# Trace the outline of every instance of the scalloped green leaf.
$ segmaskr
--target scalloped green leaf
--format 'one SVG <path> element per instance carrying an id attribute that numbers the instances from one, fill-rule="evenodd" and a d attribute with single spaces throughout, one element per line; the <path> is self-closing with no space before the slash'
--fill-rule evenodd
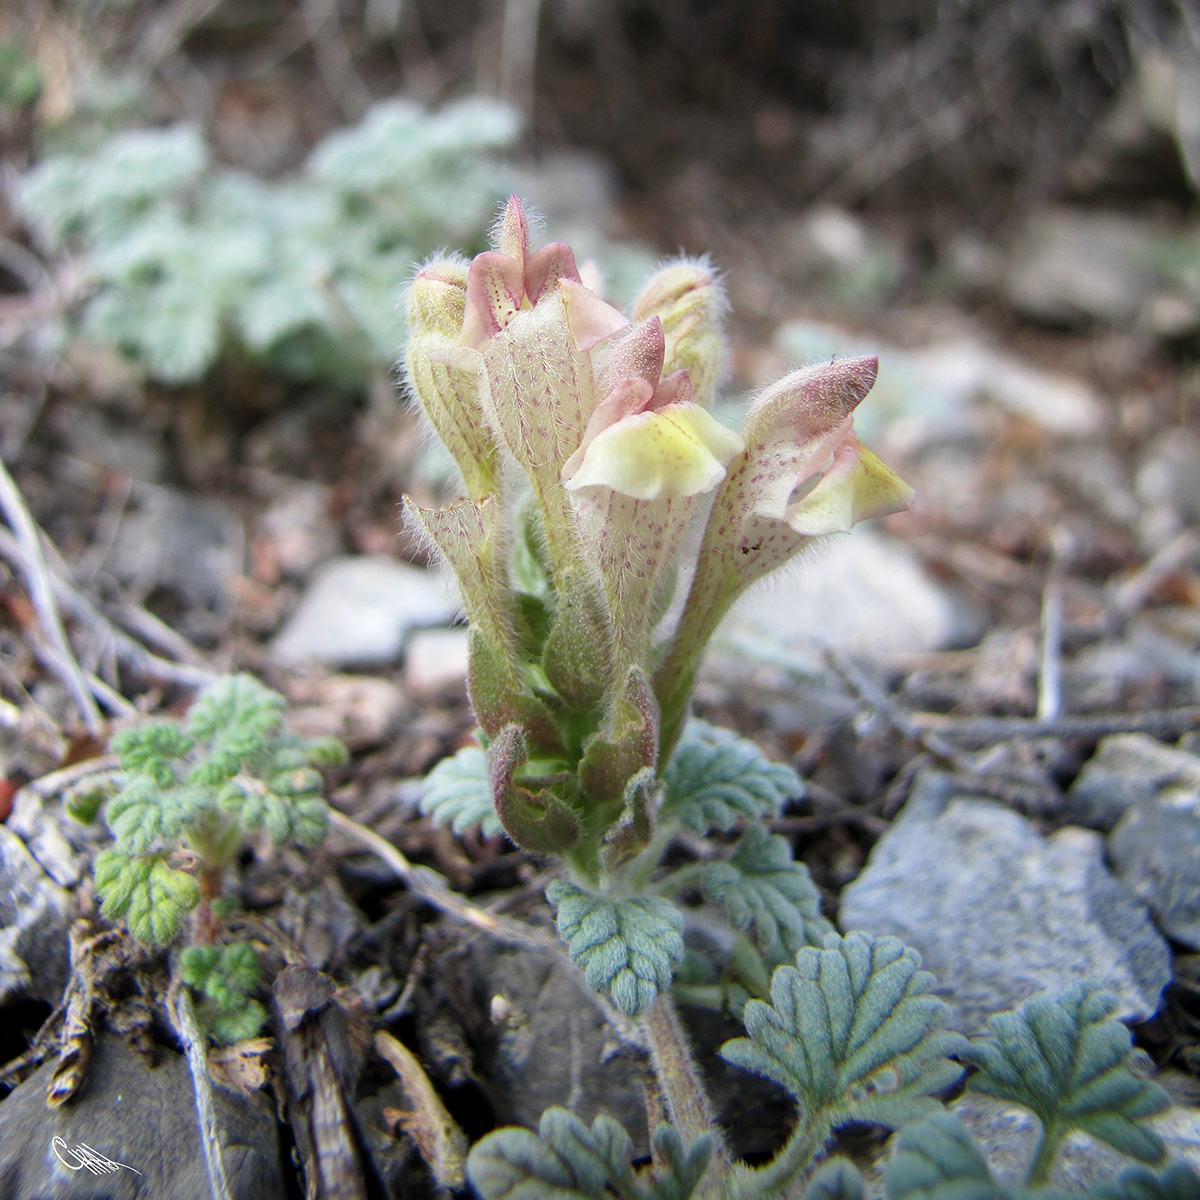
<path id="1" fill-rule="evenodd" d="M 825 937 L 834 931 L 831 923 L 820 914 L 820 896 L 805 865 L 795 861 L 787 838 L 771 835 L 760 824 L 748 827 L 726 860 L 705 864 L 699 881 L 706 900 L 724 905 L 734 928 L 744 931 L 754 928 L 760 949 L 768 959 L 785 955 L 789 960 L 804 946 L 823 946 Z"/>
<path id="2" fill-rule="evenodd" d="M 546 896 L 557 907 L 557 926 L 573 961 L 583 970 L 588 983 L 595 991 L 609 995 L 615 1005 L 628 1016 L 638 1016 L 647 1009 L 657 994 L 670 986 L 675 970 L 683 960 L 682 918 L 674 905 L 660 897 L 641 897 L 613 900 L 584 891 L 572 883 L 559 880 L 548 885 Z"/>
<path id="3" fill-rule="evenodd" d="M 175 937 L 183 914 L 195 907 L 201 897 L 197 881 L 189 873 L 172 868 L 162 859 L 130 858 L 111 848 L 97 855 L 95 882 L 103 901 L 101 910 L 106 919 L 124 917 L 131 933 L 142 944 L 152 946 L 167 944 Z"/>
<path id="4" fill-rule="evenodd" d="M 161 788 L 177 783 L 178 776 L 173 763 L 191 750 L 194 744 L 174 721 L 148 722 L 119 731 L 110 740 L 109 750 L 119 757 L 124 771 L 149 775 Z"/>
<path id="5" fill-rule="evenodd" d="M 1117 999 L 1093 981 L 1083 981 L 1057 996 L 1037 996 L 1024 1003 L 1018 1011 L 989 1018 L 990 1038 L 971 1039 L 963 1059 L 979 1069 L 969 1083 L 973 1090 L 1030 1108 L 1043 1125 L 1043 1140 L 1052 1148 L 1069 1130 L 1080 1130 L 1108 1143 L 1121 1153 L 1146 1162 L 1156 1162 L 1165 1153 L 1161 1138 L 1141 1122 L 1169 1106 L 1169 1095 L 1157 1085 L 1134 1074 L 1130 1068 L 1131 1036 L 1126 1027 L 1110 1016 L 1117 1006 Z"/>
<path id="6" fill-rule="evenodd" d="M 661 777 L 666 788 L 660 819 L 676 819 L 701 836 L 711 828 L 730 830 L 738 820 L 778 815 L 787 800 L 803 795 L 803 784 L 793 768 L 769 761 L 755 743 L 700 720 L 691 720 Z"/>
<path id="7" fill-rule="evenodd" d="M 128 854 L 137 855 L 145 854 L 166 844 L 177 842 L 181 831 L 181 815 L 170 790 L 164 790 L 151 775 L 138 774 L 125 781 L 121 791 L 109 801 L 105 811 L 105 820 L 115 839 Z"/>
<path id="8" fill-rule="evenodd" d="M 674 1128 L 660 1124 L 651 1139 L 663 1172 L 650 1181 L 635 1174 L 631 1162 L 633 1147 L 627 1132 L 606 1114 L 597 1117 L 590 1128 L 570 1112 L 556 1106 L 543 1113 L 537 1134 L 521 1128 L 504 1128 L 487 1135 L 471 1149 L 466 1166 L 467 1177 L 483 1200 L 611 1200 L 614 1193 L 623 1200 L 691 1200 L 711 1158 L 712 1138 L 702 1138 L 686 1153 Z"/>
<path id="9" fill-rule="evenodd" d="M 487 774 L 484 749 L 472 745 L 460 749 L 455 755 L 442 759 L 427 775 L 422 786 L 420 810 L 437 825 L 450 825 L 455 833 L 461 834 L 477 824 L 486 836 L 498 836 L 504 832 L 495 810 Z"/>
<path id="10" fill-rule="evenodd" d="M 771 1003 L 748 1000 L 742 1017 L 749 1036 L 725 1043 L 720 1052 L 726 1060 L 777 1081 L 793 1095 L 801 1109 L 802 1122 L 809 1130 L 830 1130 L 851 1122 L 879 1123 L 895 1129 L 940 1107 L 930 1096 L 959 1080 L 963 1069 L 947 1056 L 958 1052 L 967 1044 L 961 1035 L 941 1029 L 951 1010 L 930 992 L 934 977 L 920 969 L 920 956 L 894 938 L 853 933 L 844 938 L 830 934 L 823 949 L 804 948 L 797 954 L 795 967 L 777 967 L 772 980 Z"/>
<path id="11" fill-rule="evenodd" d="M 1115 1181 L 1103 1184 L 1094 1193 L 1093 1200 L 1196 1200 L 1200 1195 L 1200 1175 L 1184 1163 L 1174 1163 L 1158 1174 L 1141 1165 L 1129 1167 Z"/>
<path id="12" fill-rule="evenodd" d="M 803 1194 L 803 1200 L 863 1200 L 864 1193 L 862 1179 L 857 1169 L 847 1159 L 836 1157 L 822 1164 L 812 1175 Z"/>
<path id="13" fill-rule="evenodd" d="M 285 699 L 249 675 L 242 674 L 217 680 L 203 691 L 189 711 L 185 727 L 186 733 L 198 742 L 206 743 L 210 748 L 209 762 L 221 761 L 223 768 L 263 753 L 268 737 L 281 728 Z M 233 765 L 226 778 L 236 772 L 239 766 Z M 204 782 L 215 783 L 217 779 L 205 779 Z"/>
<path id="14" fill-rule="evenodd" d="M 1008 1191 L 995 1181 L 983 1156 L 958 1120 L 943 1111 L 907 1127 L 898 1135 L 893 1155 L 884 1172 L 884 1181 L 888 1200 L 1016 1200 L 1021 1193 Z"/>

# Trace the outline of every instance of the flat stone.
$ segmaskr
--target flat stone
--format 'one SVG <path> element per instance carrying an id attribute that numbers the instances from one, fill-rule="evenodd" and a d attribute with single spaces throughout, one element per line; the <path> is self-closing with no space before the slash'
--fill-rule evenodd
<path id="1" fill-rule="evenodd" d="M 1200 768 L 1200 761 L 1191 755 L 1193 776 L 1190 780 L 1165 782 L 1150 796 L 1139 798 L 1124 813 L 1109 836 L 1109 855 L 1119 876 L 1148 907 L 1165 934 L 1195 950 L 1200 950 L 1200 789 L 1193 774 Z"/>
<path id="2" fill-rule="evenodd" d="M 645 1060 L 613 1032 L 588 991 L 583 976 L 557 955 L 531 953 L 480 940 L 471 944 L 464 966 L 469 979 L 464 989 L 491 1017 L 479 1036 L 477 1067 L 498 1124 L 515 1124 L 535 1128 L 545 1108 L 564 1106 L 589 1124 L 602 1111 L 621 1121 L 641 1154 L 648 1151 L 647 1120 L 642 1082 Z M 462 984 L 447 990 L 458 992 Z"/>
<path id="3" fill-rule="evenodd" d="M 997 803 L 960 794 L 945 776 L 924 776 L 899 819 L 873 848 L 864 872 L 843 891 L 839 918 L 842 928 L 898 937 L 921 953 L 926 968 L 937 977 L 937 992 L 954 1009 L 953 1025 L 967 1033 L 983 1032 L 989 1015 L 1013 1009 L 1037 992 L 1059 991 L 1082 979 L 1094 979 L 1118 997 L 1118 1017 L 1134 1021 L 1146 1020 L 1157 1011 L 1162 991 L 1171 978 L 1170 951 L 1134 894 L 1104 866 L 1103 841 L 1098 833 L 1071 826 L 1044 838 L 1027 819 Z"/>
<path id="4" fill-rule="evenodd" d="M 50 1060 L 0 1103 L 0 1193 L 8 1200 L 42 1200 L 46 1197 L 101 1197 L 112 1200 L 153 1197 L 157 1200 L 195 1200 L 210 1194 L 189 1069 L 184 1057 L 159 1047 L 157 1067 L 152 1068 L 117 1036 L 103 1032 L 95 1039 L 84 1088 L 57 1110 L 46 1108 L 46 1090 L 56 1062 Z M 224 1164 L 233 1200 L 284 1200 L 275 1114 L 268 1103 L 216 1087 L 212 1089 Z M 75 1148 L 83 1146 L 119 1165 L 96 1177 L 83 1167 Z"/>
<path id="5" fill-rule="evenodd" d="M 150 485 L 140 485 L 133 491 L 139 508 L 123 518 L 106 565 L 120 579 L 144 591 L 159 586 L 175 590 L 187 600 L 214 607 L 228 601 L 230 581 L 242 572 L 245 543 L 241 520 L 217 503 L 185 492 Z"/>
<path id="6" fill-rule="evenodd" d="M 807 674 L 820 666 L 820 646 L 828 645 L 850 654 L 874 657 L 902 653 L 939 650 L 975 644 L 984 631 L 984 618 L 973 606 L 930 577 L 905 545 L 872 530 L 857 527 L 851 533 L 829 538 L 806 559 L 800 572 L 787 571 L 754 589 L 734 609 L 719 630 L 713 649 L 733 651 L 750 659 L 794 665 L 796 671 Z"/>
<path id="7" fill-rule="evenodd" d="M 1006 280 L 1006 292 L 1014 305 L 1029 316 L 1054 323 L 1076 323 L 1093 319 L 1120 326 L 1135 323 L 1159 284 L 1154 252 L 1161 246 L 1161 231 L 1152 223 L 1120 213 L 1053 208 L 1033 212 L 1018 235 Z"/>
<path id="8" fill-rule="evenodd" d="M 68 976 L 68 934 L 72 913 L 70 894 L 46 874 L 18 835 L 0 823 L 0 1004 L 16 996 L 43 1000 L 53 1005 L 60 1001 Z"/>
<path id="9" fill-rule="evenodd" d="M 451 688 L 461 689 L 466 683 L 469 664 L 469 632 L 464 626 L 450 629 L 432 629 L 416 631 L 409 640 L 405 656 L 405 681 L 410 691 L 428 694 Z"/>
<path id="10" fill-rule="evenodd" d="M 1182 789 L 1200 793 L 1200 757 L 1168 746 L 1145 734 L 1131 733 L 1105 737 L 1074 781 L 1067 794 L 1068 815 L 1074 822 L 1105 831 L 1110 830 L 1133 805 L 1154 799 L 1161 789 Z"/>
<path id="11" fill-rule="evenodd" d="M 434 573 L 380 556 L 350 556 L 331 560 L 320 569 L 288 621 L 271 645 L 272 656 L 282 665 L 295 666 L 306 663 L 318 663 L 337 667 L 386 665 L 397 660 L 408 633 L 415 628 L 451 624 L 457 613 L 450 589 Z"/>

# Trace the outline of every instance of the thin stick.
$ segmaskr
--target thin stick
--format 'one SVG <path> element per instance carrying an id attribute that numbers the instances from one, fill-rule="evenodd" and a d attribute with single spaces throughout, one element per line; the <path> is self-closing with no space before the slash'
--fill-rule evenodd
<path id="1" fill-rule="evenodd" d="M 1045 721 L 1059 716 L 1062 702 L 1062 648 L 1064 607 L 1063 596 L 1064 561 L 1069 551 L 1069 535 L 1065 529 L 1055 528 L 1051 538 L 1051 553 L 1043 593 L 1040 626 L 1040 654 L 1038 684 L 1037 717 Z"/>
<path id="2" fill-rule="evenodd" d="M 208 1074 L 205 1036 L 198 1027 L 188 991 L 180 982 L 174 981 L 168 997 L 168 1009 L 172 1024 L 184 1047 L 191 1072 L 198 1121 L 212 1200 L 233 1200 L 223 1162 L 211 1086 Z"/>
<path id="3" fill-rule="evenodd" d="M 7 467 L 0 460 L 0 505 L 15 536 L 20 550 L 20 563 L 29 593 L 43 632 L 55 652 L 51 663 L 71 694 L 90 733 L 98 736 L 103 726 L 103 719 L 86 681 L 73 655 L 55 604 L 51 579 L 40 547 L 39 532 Z"/>
<path id="4" fill-rule="evenodd" d="M 1200 550 L 1200 533 L 1193 529 L 1186 529 L 1161 548 L 1132 576 L 1117 587 L 1111 597 L 1112 608 L 1121 616 L 1127 617 L 1132 615 L 1143 606 L 1153 591 Z"/>
<path id="5" fill-rule="evenodd" d="M 1069 716 L 1060 716 L 1051 720 L 1017 717 L 986 717 L 959 719 L 933 713 L 914 713 L 909 716 L 914 726 L 926 732 L 935 731 L 940 738 L 951 738 L 976 746 L 1006 740 L 1063 737 L 1098 738 L 1120 733 L 1143 732 L 1162 737 L 1177 736 L 1200 727 L 1200 705 L 1175 708 L 1127 713 Z"/>
<path id="6" fill-rule="evenodd" d="M 930 728 L 921 726 L 892 700 L 869 676 L 847 657 L 830 647 L 825 647 L 824 655 L 834 670 L 854 691 L 902 734 L 918 742 L 933 758 L 964 772 L 969 772 L 973 769 L 962 757 L 958 749 L 944 741 Z"/>
<path id="7" fill-rule="evenodd" d="M 509 918 L 494 915 L 476 906 L 446 886 L 440 875 L 432 869 L 410 863 L 398 848 L 381 836 L 338 811 L 330 809 L 330 823 L 373 853 L 392 869 L 411 891 L 445 914 L 471 925 L 504 942 L 540 950 L 560 951 L 559 939 Z"/>
<path id="8" fill-rule="evenodd" d="M 197 652 L 177 634 L 174 641 L 159 636 L 164 648 L 184 659 L 183 663 L 175 663 L 148 652 L 143 645 L 115 625 L 97 609 L 91 601 L 46 564 L 46 573 L 53 595 L 59 606 L 75 620 L 88 626 L 93 633 L 110 641 L 119 660 L 149 678 L 188 687 L 200 687 L 212 681 L 217 673 L 204 666 Z M 20 545 L 12 535 L 0 528 L 0 557 L 20 566 L 24 560 Z M 130 605 L 123 615 L 133 623 L 132 614 L 139 613 L 144 620 L 147 635 L 162 623 L 151 615 Z"/>

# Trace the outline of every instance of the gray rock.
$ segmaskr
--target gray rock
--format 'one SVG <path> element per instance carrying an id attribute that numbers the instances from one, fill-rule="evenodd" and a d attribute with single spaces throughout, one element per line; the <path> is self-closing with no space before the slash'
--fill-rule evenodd
<path id="1" fill-rule="evenodd" d="M 950 1110 L 963 1124 L 1001 1182 L 1011 1186 L 1023 1183 L 1041 1134 L 1039 1122 L 1028 1110 L 989 1097 L 968 1092 L 950 1106 Z M 1050 1176 L 1049 1185 L 1069 1194 L 1089 1195 L 1098 1184 L 1109 1181 L 1132 1163 L 1129 1159 L 1098 1139 L 1082 1133 L 1070 1136 L 1063 1145 Z M 1165 1139 L 1170 1157 L 1200 1167 L 1200 1111 L 1173 1107 L 1147 1123 Z"/>
<path id="2" fill-rule="evenodd" d="M 1068 815 L 1072 821 L 1105 831 L 1110 830 L 1132 805 L 1154 799 L 1162 788 L 1180 788 L 1200 792 L 1200 757 L 1169 747 L 1145 734 L 1130 733 L 1105 738 L 1077 776 L 1067 794 Z"/>
<path id="3" fill-rule="evenodd" d="M 1136 490 L 1143 507 L 1140 525 L 1143 540 L 1149 549 L 1156 550 L 1185 529 L 1200 523 L 1200 437 L 1186 428 L 1173 428 L 1150 444 L 1138 468 L 1136 478 Z"/>
<path id="4" fill-rule="evenodd" d="M 192 602 L 216 607 L 228 602 L 230 581 L 242 572 L 245 536 L 239 519 L 217 503 L 182 491 L 141 484 L 134 492 L 139 508 L 123 519 L 106 565 L 122 580 L 144 591 L 157 586 L 173 589 Z"/>
<path id="5" fill-rule="evenodd" d="M 53 1196 L 121 1200 L 152 1196 L 157 1200 L 195 1200 L 210 1194 L 188 1066 L 183 1056 L 159 1049 L 160 1063 L 153 1069 L 118 1037 L 105 1033 L 96 1038 L 84 1090 L 59 1109 L 46 1108 L 46 1089 L 55 1064 L 48 1062 L 0 1103 L 0 1193 L 8 1200 L 38 1200 Z M 233 1200 L 282 1200 L 286 1193 L 281 1176 L 275 1117 L 268 1103 L 214 1087 L 214 1100 L 224 1163 Z M 85 1146 L 119 1166 L 95 1177 L 82 1167 L 75 1148 Z"/>
<path id="6" fill-rule="evenodd" d="M 614 1033 L 590 996 L 584 978 L 556 954 L 542 956 L 479 942 L 470 947 L 470 969 L 477 995 L 492 1018 L 482 1035 L 479 1053 L 481 1079 L 499 1124 L 516 1124 L 534 1128 L 547 1106 L 564 1106 L 589 1123 L 604 1110 L 623 1124 L 642 1154 L 648 1146 L 646 1111 L 642 1082 L 646 1061 Z"/>
<path id="7" fill-rule="evenodd" d="M 1118 875 L 1152 911 L 1160 928 L 1170 937 L 1200 951 L 1200 788 L 1192 782 L 1162 786 L 1152 796 L 1139 799 L 1118 821 L 1109 838 L 1109 854 Z M 1193 770 L 1200 766 L 1200 760 L 1192 759 Z"/>
<path id="8" fill-rule="evenodd" d="M 319 663 L 337 667 L 386 665 L 398 658 L 408 632 L 416 628 L 451 624 L 456 615 L 456 606 L 447 585 L 433 573 L 380 556 L 355 556 L 333 559 L 320 570 L 271 647 L 272 656 L 283 665 Z"/>
<path id="9" fill-rule="evenodd" d="M 67 981 L 69 956 L 68 935 L 72 912 L 70 894 L 46 875 L 21 838 L 4 825 L 0 825 L 0 1004 L 17 995 L 43 1000 L 53 1005 L 59 1002 Z"/>
<path id="10" fill-rule="evenodd" d="M 1057 208 L 1033 212 L 1016 240 L 1006 281 L 1007 296 L 1018 309 L 1033 317 L 1058 324 L 1094 320 L 1116 325 L 1135 324 L 1159 284 L 1154 262 L 1161 231 L 1144 220 L 1120 214 Z"/>
<path id="11" fill-rule="evenodd" d="M 871 530 L 856 527 L 851 533 L 830 538 L 807 559 L 808 568 L 798 575 L 790 573 L 753 590 L 733 611 L 718 633 L 714 648 L 734 651 L 755 660 L 792 664 L 806 674 L 819 666 L 820 652 L 812 634 L 818 630 L 821 643 L 855 655 L 872 656 L 944 649 L 974 644 L 984 632 L 984 618 L 973 606 L 930 577 L 904 545 Z"/>
<path id="12" fill-rule="evenodd" d="M 1014 1008 L 1035 993 L 1060 990 L 1081 979 L 1095 979 L 1119 998 L 1119 1017 L 1142 1021 L 1154 1014 L 1171 973 L 1169 949 L 1132 893 L 1104 867 L 1102 838 L 1094 832 L 1070 826 L 1045 839 L 1028 820 L 997 803 L 959 794 L 944 776 L 923 777 L 900 818 L 873 848 L 865 870 L 841 895 L 841 928 L 897 936 L 921 953 L 926 966 L 938 979 L 938 992 L 954 1008 L 954 1024 L 968 1034 L 983 1031 L 989 1015 Z"/>

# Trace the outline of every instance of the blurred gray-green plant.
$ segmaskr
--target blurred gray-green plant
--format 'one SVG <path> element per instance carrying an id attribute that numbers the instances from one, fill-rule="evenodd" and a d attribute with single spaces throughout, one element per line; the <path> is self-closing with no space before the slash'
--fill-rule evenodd
<path id="1" fill-rule="evenodd" d="M 389 370 L 395 358 L 398 297 L 416 262 L 444 243 L 478 245 L 505 184 L 497 155 L 512 144 L 520 130 L 516 115 L 493 100 L 465 99 L 432 114 L 401 99 L 380 103 L 356 127 L 333 134 L 316 147 L 298 178 L 273 183 L 217 164 L 202 135 L 192 126 L 122 131 L 87 152 L 53 153 L 19 179 L 17 207 L 45 253 L 74 258 L 89 294 L 64 332 L 119 347 L 153 380 L 172 386 L 198 381 L 223 354 L 235 353 L 290 379 L 360 384 L 374 372 Z"/>
<path id="2" fill-rule="evenodd" d="M 89 822 L 102 812 L 114 842 L 97 854 L 93 879 L 105 919 L 124 920 L 134 939 L 147 946 L 165 946 L 176 939 L 186 914 L 193 913 L 182 958 L 183 978 L 203 995 L 200 1016 L 217 1040 L 233 1041 L 256 1033 L 266 1013 L 252 996 L 258 975 L 255 950 L 245 942 L 218 944 L 225 872 L 245 846 L 264 836 L 274 847 L 293 842 L 313 848 L 324 841 L 329 819 L 319 768 L 345 761 L 345 748 L 334 739 L 302 739 L 283 728 L 284 698 L 246 674 L 215 681 L 200 693 L 183 721 L 145 721 L 116 733 L 110 747 L 120 760 L 120 769 L 99 783 L 89 782 L 66 795 L 67 810 L 78 819 Z"/>

